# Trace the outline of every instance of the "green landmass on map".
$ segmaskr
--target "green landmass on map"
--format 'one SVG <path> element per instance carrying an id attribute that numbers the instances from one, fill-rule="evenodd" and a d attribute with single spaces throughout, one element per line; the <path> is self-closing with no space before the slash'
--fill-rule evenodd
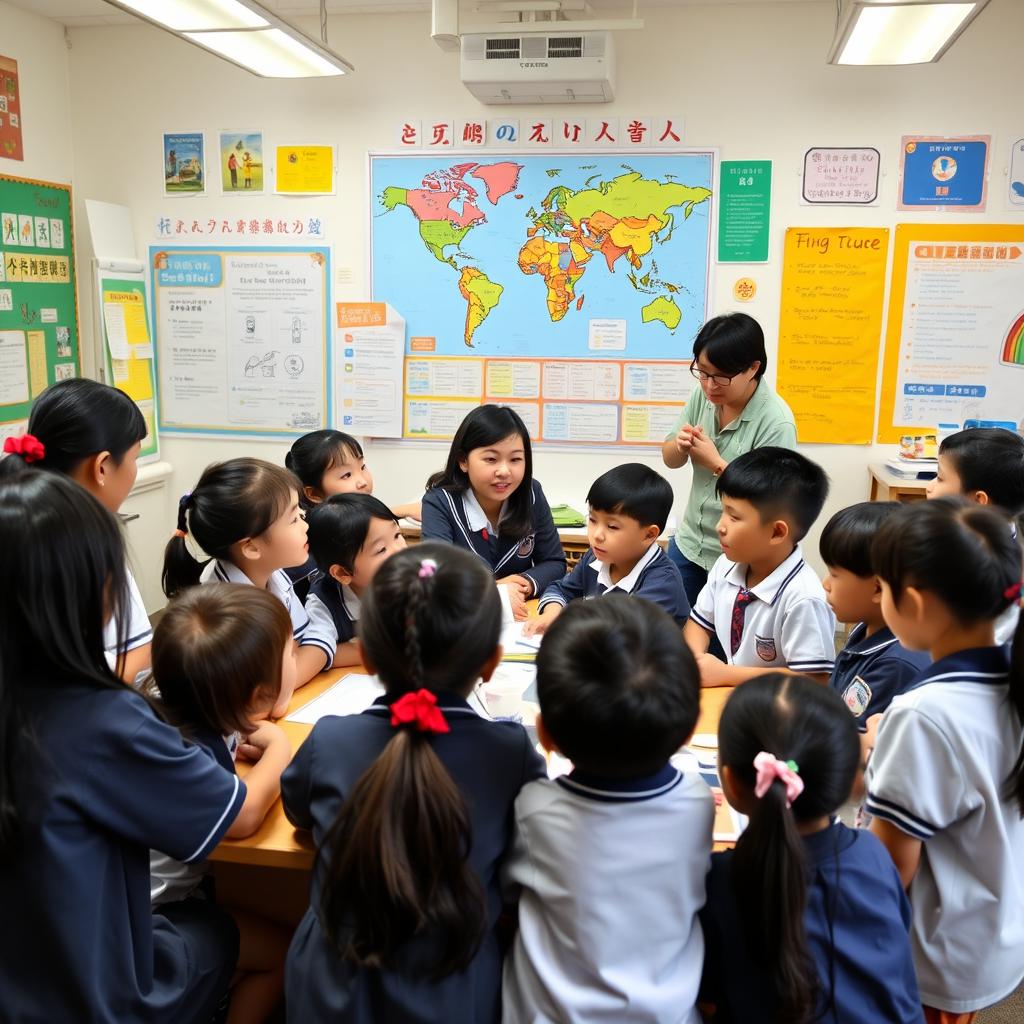
<path id="1" fill-rule="evenodd" d="M 668 296 L 659 296 L 642 308 L 641 315 L 643 323 L 657 321 L 663 323 L 670 331 L 674 331 L 678 326 L 682 317 L 681 311 L 673 299 Z"/>

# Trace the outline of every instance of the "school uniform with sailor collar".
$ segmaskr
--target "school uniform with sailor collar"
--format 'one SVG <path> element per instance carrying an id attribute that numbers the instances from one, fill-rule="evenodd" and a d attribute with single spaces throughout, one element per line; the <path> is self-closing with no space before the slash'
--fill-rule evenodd
<path id="1" fill-rule="evenodd" d="M 539 603 L 539 611 L 549 604 L 557 604 L 564 607 L 569 601 L 580 598 L 589 599 L 617 591 L 647 600 L 660 606 L 672 616 L 679 625 L 685 623 L 690 610 L 679 571 L 661 547 L 654 542 L 638 561 L 631 571 L 616 583 L 611 582 L 609 566 L 596 558 L 592 550 L 588 550 L 569 574 L 547 587 Z"/>
<path id="2" fill-rule="evenodd" d="M 746 586 L 748 565 L 732 562 L 724 554 L 715 563 L 691 613 L 691 619 L 707 630 L 716 634 L 725 652 L 728 664 L 766 669 L 787 667 L 796 672 L 819 674 L 832 672 L 835 660 L 835 618 L 828 604 L 820 580 L 803 558 L 800 544 L 767 578 L 748 590 Z M 730 640 L 737 599 L 741 594 L 751 598 L 742 611 L 742 633 L 735 651 Z"/>
<path id="3" fill-rule="evenodd" d="M 286 572 L 279 569 L 272 572 L 266 589 L 281 600 L 290 615 L 294 638 L 300 646 L 314 646 L 323 651 L 326 661 L 324 668 L 329 668 L 333 663 L 337 646 L 335 628 L 329 613 L 315 609 L 311 614 L 296 596 Z M 226 560 L 213 559 L 204 567 L 199 583 L 222 582 L 252 585 L 252 581 L 234 564 Z"/>
<path id="4" fill-rule="evenodd" d="M 308 614 L 318 622 L 329 617 L 335 628 L 338 643 L 346 643 L 355 638 L 357 624 L 361 611 L 361 601 L 351 588 L 340 583 L 329 575 L 323 575 L 312 586 L 305 606 Z"/>
<path id="5" fill-rule="evenodd" d="M 422 504 L 422 539 L 445 541 L 475 553 L 488 565 L 497 580 L 512 575 L 522 575 L 533 583 L 533 595 L 543 594 L 548 586 L 565 575 L 566 565 L 565 554 L 546 499 L 539 483 L 535 479 L 532 483 L 533 531 L 520 539 L 501 535 L 501 515 L 498 524 L 491 524 L 471 489 L 457 494 L 439 486 L 425 492 Z"/>
<path id="6" fill-rule="evenodd" d="M 837 655 L 830 682 L 831 687 L 839 694 L 857 719 L 862 731 L 870 717 L 885 710 L 895 696 L 906 691 L 932 660 L 927 653 L 910 651 L 903 647 L 887 626 L 883 626 L 870 636 L 866 637 L 866 626 L 862 623 L 852 629 L 846 647 Z"/>
<path id="7" fill-rule="evenodd" d="M 1016 802 L 1005 797 L 1005 784 L 1021 751 L 1024 730 L 1009 695 L 1010 650 L 995 646 L 959 651 L 928 666 L 910 690 L 894 698 L 879 727 L 875 750 L 867 769 L 868 811 L 922 842 L 920 862 L 908 891 L 913 911 L 911 940 L 923 1004 L 955 1013 L 967 1013 L 998 1002 L 1016 989 L 1024 976 L 1024 824 Z"/>

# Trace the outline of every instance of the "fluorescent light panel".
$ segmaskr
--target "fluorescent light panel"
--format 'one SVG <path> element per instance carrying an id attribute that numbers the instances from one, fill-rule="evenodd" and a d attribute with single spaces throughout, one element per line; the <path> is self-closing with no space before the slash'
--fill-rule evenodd
<path id="1" fill-rule="evenodd" d="M 292 78 L 338 76 L 354 69 L 343 58 L 251 0 L 107 0 L 112 3 L 220 56 L 257 75 L 273 78 Z"/>
<path id="2" fill-rule="evenodd" d="M 903 65 L 927 63 L 938 59 L 988 0 L 966 2 L 903 0 L 854 0 L 852 11 L 848 14 L 846 25 L 834 42 L 829 62 L 843 65 Z"/>

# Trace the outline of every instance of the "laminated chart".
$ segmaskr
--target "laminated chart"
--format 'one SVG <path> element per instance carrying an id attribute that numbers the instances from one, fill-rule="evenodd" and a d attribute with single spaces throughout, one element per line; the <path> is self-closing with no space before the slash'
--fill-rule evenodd
<path id="1" fill-rule="evenodd" d="M 686 371 L 694 337 L 707 315 L 715 152 L 693 150 L 662 154 L 580 154 L 370 155 L 372 299 L 390 304 L 407 323 L 404 438 L 449 438 L 468 408 L 484 400 L 514 405 L 539 441 L 572 444 L 656 444 L 670 431 L 693 383 Z"/>
<path id="2" fill-rule="evenodd" d="M 1022 422 L 1024 411 L 1024 225 L 897 225 L 878 441 L 894 443 L 907 428 L 934 427 L 939 423 L 962 423 L 970 418 Z"/>

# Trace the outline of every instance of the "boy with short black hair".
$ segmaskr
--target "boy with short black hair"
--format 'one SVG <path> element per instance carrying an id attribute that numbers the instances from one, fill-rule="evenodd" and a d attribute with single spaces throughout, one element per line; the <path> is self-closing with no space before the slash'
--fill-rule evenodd
<path id="1" fill-rule="evenodd" d="M 1024 438 L 1012 431 L 1004 428 L 971 428 L 954 433 L 943 440 L 938 453 L 938 474 L 929 484 L 926 492 L 928 499 L 958 495 L 979 504 L 998 506 L 1015 518 L 1024 514 Z M 1015 602 L 996 621 L 995 640 L 998 645 L 1012 642 L 1021 610 Z"/>
<path id="2" fill-rule="evenodd" d="M 684 628 L 685 638 L 698 659 L 703 686 L 734 685 L 770 669 L 788 668 L 826 683 L 833 668 L 835 621 L 821 584 L 803 558 L 799 544 L 820 513 L 828 493 L 828 478 L 819 465 L 789 449 L 767 446 L 746 453 L 729 464 L 718 481 L 717 490 L 724 508 L 717 527 L 723 553 L 713 567 Z M 707 653 L 711 636 L 716 634 L 726 654 L 726 663 Z"/>
<path id="3" fill-rule="evenodd" d="M 820 538 L 819 551 L 828 571 L 822 582 L 831 608 L 841 623 L 856 623 L 843 650 L 837 656 L 830 683 L 856 718 L 861 732 L 865 732 L 870 718 L 885 711 L 893 697 L 905 691 L 931 660 L 925 652 L 909 651 L 902 646 L 884 621 L 881 611 L 881 584 L 871 565 L 871 542 L 881 524 L 902 506 L 897 502 L 863 502 L 838 511 L 827 523 Z"/>
<path id="4" fill-rule="evenodd" d="M 575 599 L 596 597 L 617 591 L 643 598 L 661 606 L 681 625 L 685 622 L 690 610 L 680 573 L 658 542 L 672 508 L 673 492 L 670 484 L 654 470 L 642 464 L 628 463 L 616 467 L 603 474 L 593 483 L 588 494 L 588 537 L 591 547 L 569 574 L 546 589 L 539 602 L 539 617 L 525 622 L 524 635 L 543 634 L 569 602 Z"/>
<path id="5" fill-rule="evenodd" d="M 698 1024 L 697 999 L 704 947 L 697 913 L 704 902 L 714 811 L 712 795 L 698 774 L 682 774 L 669 763 L 672 755 L 692 734 L 699 712 L 700 685 L 696 665 L 671 617 L 651 603 L 615 594 L 605 600 L 572 602 L 547 633 L 537 658 L 538 733 L 544 746 L 569 758 L 576 768 L 566 777 L 527 783 L 515 802 L 515 833 L 504 871 L 507 884 L 519 891 L 519 929 L 504 968 L 503 1016 L 506 1021 L 668 1021 Z"/>

